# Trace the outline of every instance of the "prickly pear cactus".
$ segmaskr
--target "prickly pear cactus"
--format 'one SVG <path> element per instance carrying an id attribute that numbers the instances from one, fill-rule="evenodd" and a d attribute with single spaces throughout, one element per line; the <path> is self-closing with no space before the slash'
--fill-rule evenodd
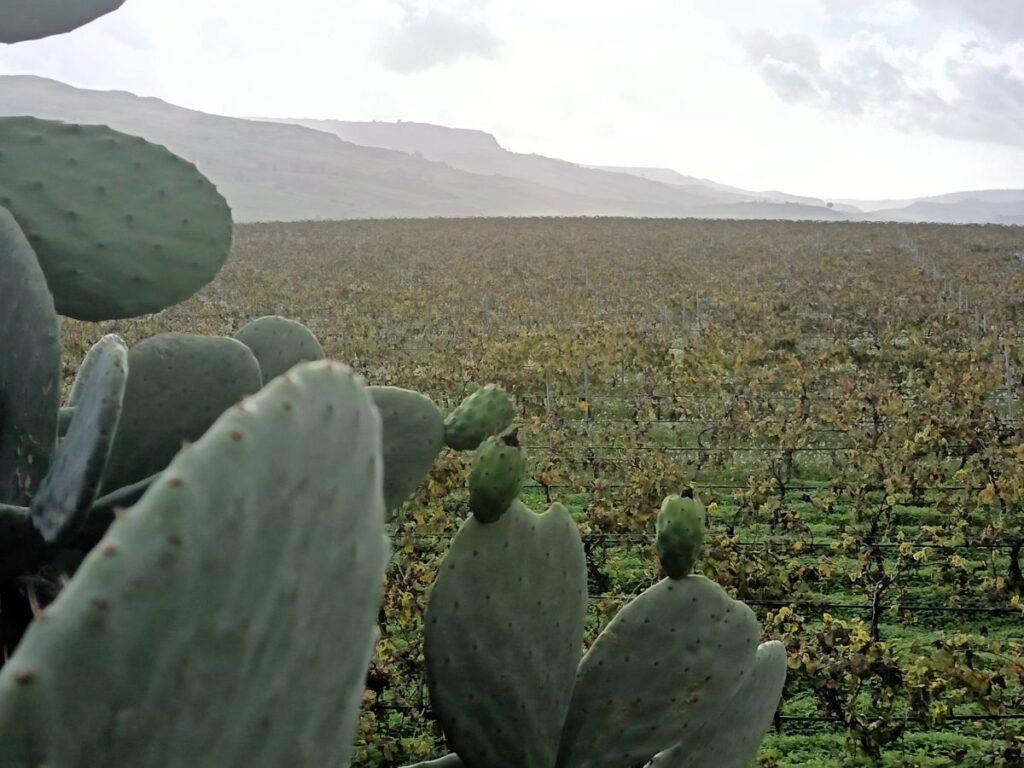
<path id="1" fill-rule="evenodd" d="M 227 413 L 195 444 L 181 452 L 151 490 L 113 526 L 54 603 L 34 623 L 0 674 L 0 765 L 11 768 L 125 766 L 152 768 L 321 766 L 346 764 L 373 646 L 388 547 L 383 528 L 380 419 L 365 388 L 349 370 L 335 363 L 301 365 Z"/>
<path id="2" fill-rule="evenodd" d="M 526 462 L 515 435 L 504 438 L 490 437 L 477 450 L 474 460 L 474 466 L 469 479 L 470 507 L 475 518 L 483 523 L 490 523 L 500 518 L 517 498 L 522 487 L 526 473 Z"/>
<path id="3" fill-rule="evenodd" d="M 429 397 L 413 391 L 392 387 L 373 386 L 369 390 L 381 415 L 383 427 L 384 491 L 387 520 L 393 520 L 404 501 L 412 495 L 427 475 L 444 445 L 444 416 Z"/>
<path id="4" fill-rule="evenodd" d="M 445 420 L 445 439 L 448 446 L 456 450 L 474 450 L 489 436 L 502 433 L 510 426 L 515 416 L 514 408 L 507 394 L 497 385 L 490 384 L 479 389 L 464 400 Z"/>
<path id="5" fill-rule="evenodd" d="M 681 734 L 703 727 L 722 712 L 752 668 L 760 635 L 760 627 L 750 607 L 732 599 L 715 583 L 699 575 L 676 579 L 663 579 L 620 610 L 581 661 L 559 752 L 558 768 L 634 768 L 679 742 Z"/>
<path id="6" fill-rule="evenodd" d="M 650 768 L 706 768 L 713 765 L 717 768 L 748 768 L 753 763 L 761 743 L 774 718 L 784 687 L 787 670 L 787 657 L 785 646 L 774 640 L 758 647 L 752 672 L 746 676 L 739 689 L 720 716 L 709 720 L 702 729 L 685 733 L 682 741 L 671 749 L 655 756 Z"/>
<path id="7" fill-rule="evenodd" d="M 46 472 L 56 441 L 61 372 L 57 314 L 43 274 L 33 251 L 14 218 L 6 209 L 0 208 L 0 327 L 3 337 L 3 351 L 0 355 L 0 503 L 26 505 Z"/>
<path id="8" fill-rule="evenodd" d="M 324 359 L 324 350 L 315 335 L 299 322 L 279 316 L 265 316 L 249 322 L 233 336 L 252 350 L 260 366 L 264 384 L 289 370 L 297 364 Z"/>
<path id="9" fill-rule="evenodd" d="M 669 577 L 675 579 L 683 578 L 691 573 L 703 547 L 706 521 L 706 511 L 704 506 L 698 499 L 669 496 L 664 501 L 657 517 L 656 528 L 656 546 L 662 566 Z"/>
<path id="10" fill-rule="evenodd" d="M 42 38 L 71 31 L 119 8 L 126 0 L 0 0 L 0 43 L 14 43 Z"/>
<path id="11" fill-rule="evenodd" d="M 131 348 L 128 355 L 128 379 L 121 418 L 102 484 L 104 493 L 131 485 L 163 469 L 185 443 L 199 438 L 227 408 L 260 389 L 261 381 L 259 365 L 249 348 L 234 339 L 171 333 L 152 337 Z"/>
<path id="12" fill-rule="evenodd" d="M 231 245 L 231 213 L 226 201 L 194 166 L 160 146 L 99 126 L 84 126 L 24 117 L 0 118 L 0 203 L 12 212 L 36 252 L 59 314 L 92 321 L 136 316 L 154 312 L 184 300 L 212 280 L 226 260 Z"/>
<path id="13" fill-rule="evenodd" d="M 424 644 L 428 682 L 434 707 L 452 748 L 467 765 L 489 768 L 552 768 L 557 753 L 559 736 L 572 693 L 575 670 L 581 653 L 586 605 L 585 559 L 579 534 L 567 510 L 558 504 L 539 516 L 517 501 L 498 521 L 484 525 L 472 516 L 464 522 L 440 568 L 425 617 Z M 458 765 L 457 758 L 449 757 L 443 765 Z"/>
<path id="14" fill-rule="evenodd" d="M 127 347 L 117 335 L 107 335 L 92 348 L 88 356 L 91 363 L 79 380 L 78 401 L 68 432 L 59 445 L 50 469 L 31 505 L 33 522 L 47 542 L 69 537 L 79 525 L 95 499 L 101 478 L 105 469 L 120 418 L 127 379 Z"/>

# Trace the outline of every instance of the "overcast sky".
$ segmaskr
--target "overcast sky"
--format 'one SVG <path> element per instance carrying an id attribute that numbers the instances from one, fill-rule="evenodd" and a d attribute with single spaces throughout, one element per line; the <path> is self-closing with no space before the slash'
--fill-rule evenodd
<path id="1" fill-rule="evenodd" d="M 901 197 L 989 187 L 1024 187 L 1024 0 L 550 0 L 128 0 L 121 10 L 67 36 L 0 48 L 0 73 L 46 75 L 83 87 L 122 89 L 225 115 L 422 121 L 488 130 L 507 148 L 593 164 L 660 166 L 749 188 L 778 190 L 829 197 Z"/>

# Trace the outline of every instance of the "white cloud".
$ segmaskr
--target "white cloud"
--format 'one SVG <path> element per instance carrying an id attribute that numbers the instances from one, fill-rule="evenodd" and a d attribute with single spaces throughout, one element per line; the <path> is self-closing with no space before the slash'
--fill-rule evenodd
<path id="1" fill-rule="evenodd" d="M 495 59 L 501 46 L 498 37 L 490 30 L 474 5 L 466 3 L 450 8 L 417 5 L 407 0 L 401 3 L 402 17 L 397 27 L 381 40 L 378 49 L 379 60 L 388 68 L 402 74 L 418 72 L 442 65 L 450 65 L 469 58 Z"/>

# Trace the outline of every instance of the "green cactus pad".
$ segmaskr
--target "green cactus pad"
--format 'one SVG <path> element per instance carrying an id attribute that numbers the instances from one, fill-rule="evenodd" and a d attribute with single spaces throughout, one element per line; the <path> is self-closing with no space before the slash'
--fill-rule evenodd
<path id="1" fill-rule="evenodd" d="M 0 503 L 27 504 L 45 474 L 56 443 L 61 374 L 58 321 L 45 278 L 33 251 L 15 220 L 7 210 L 0 208 L 0 327 L 3 337 L 3 348 L 0 354 Z"/>
<path id="2" fill-rule="evenodd" d="M 469 765 L 490 768 L 552 768 L 557 751 L 559 735 L 571 696 L 574 674 L 581 653 L 586 605 L 585 559 L 579 533 L 566 508 L 556 504 L 543 515 L 536 515 L 517 500 L 499 521 L 484 525 L 471 516 L 464 522 L 441 566 L 430 596 L 424 622 L 424 646 L 428 683 L 433 704 L 451 747 Z"/>
<path id="3" fill-rule="evenodd" d="M 87 357 L 91 362 L 87 371 L 79 380 L 78 403 L 68 430 L 58 447 L 50 469 L 31 505 L 33 522 L 48 543 L 65 538 L 74 532 L 95 499 L 100 480 L 105 469 L 120 418 L 128 373 L 127 366 L 127 348 L 117 335 L 107 335 L 94 346 Z"/>
<path id="4" fill-rule="evenodd" d="M 519 495 L 526 475 L 526 464 L 523 452 L 513 438 L 512 445 L 497 437 L 490 437 L 478 448 L 474 460 L 474 466 L 469 479 L 470 507 L 477 520 L 484 523 L 494 522 L 502 516 Z"/>
<path id="5" fill-rule="evenodd" d="M 126 0 L 0 0 L 0 43 L 17 43 L 69 32 L 119 8 Z"/>
<path id="6" fill-rule="evenodd" d="M 324 350 L 314 334 L 299 322 L 278 316 L 267 316 L 253 320 L 241 328 L 234 337 L 251 349 L 260 365 L 264 384 L 286 372 L 299 363 L 316 361 L 324 359 Z"/>
<path id="7" fill-rule="evenodd" d="M 266 768 L 347 765 L 373 647 L 388 549 L 383 527 L 379 417 L 361 381 L 342 365 L 320 362 L 299 367 L 222 416 L 200 441 L 181 453 L 138 504 L 120 517 L 51 606 L 32 624 L 14 655 L 0 671 L 0 764 L 8 768 L 127 766 L 134 768 Z"/>
<path id="8" fill-rule="evenodd" d="M 407 766 L 404 768 L 462 768 L 463 764 L 458 755 L 451 754 L 434 760 L 426 761 Z"/>
<path id="9" fill-rule="evenodd" d="M 748 768 L 753 763 L 761 743 L 773 720 L 780 701 L 787 673 L 787 653 L 782 643 L 775 641 L 763 644 L 758 648 L 753 669 L 723 713 L 707 722 L 704 727 L 687 735 L 680 744 L 656 756 L 649 768 L 705 768 L 713 764 L 717 768 Z"/>
<path id="10" fill-rule="evenodd" d="M 382 417 L 383 430 L 384 494 L 388 521 L 392 520 L 404 501 L 413 494 L 430 471 L 436 458 L 444 446 L 444 416 L 430 398 L 417 392 L 393 387 L 373 386 L 369 390 Z"/>
<path id="11" fill-rule="evenodd" d="M 128 356 L 129 373 L 121 419 L 102 484 L 104 494 L 134 483 L 162 470 L 186 442 L 198 439 L 225 410 L 261 387 L 259 365 L 249 348 L 234 339 L 222 337 L 207 337 L 173 333 L 155 336 L 140 343 L 130 350 Z"/>
<path id="12" fill-rule="evenodd" d="M 0 504 L 0 583 L 31 570 L 38 562 L 43 553 L 45 544 L 32 523 L 30 511 L 26 508 Z"/>
<path id="13" fill-rule="evenodd" d="M 491 384 L 481 388 L 466 398 L 445 420 L 445 439 L 448 446 L 456 450 L 475 450 L 487 437 L 502 433 L 510 426 L 515 416 L 514 408 L 507 394 L 499 386 Z"/>
<path id="14" fill-rule="evenodd" d="M 663 579 L 621 609 L 593 644 L 581 663 L 559 752 L 558 768 L 631 768 L 680 742 L 680 735 L 702 727 L 724 709 L 752 668 L 761 630 L 751 609 L 732 599 L 715 583 L 698 575 L 678 580 Z"/>
<path id="15" fill-rule="evenodd" d="M 706 511 L 704 506 L 698 499 L 669 496 L 664 501 L 657 517 L 656 529 L 657 533 L 656 545 L 660 560 L 667 575 L 673 579 L 680 579 L 690 575 L 703 547 L 706 521 Z"/>
<path id="16" fill-rule="evenodd" d="M 24 117 L 0 118 L 0 204 L 10 209 L 35 250 L 59 313 L 90 322 L 153 313 L 187 298 L 213 279 L 227 258 L 231 242 L 231 210 L 213 185 L 192 165 L 161 147 L 101 126 L 83 126 Z"/>

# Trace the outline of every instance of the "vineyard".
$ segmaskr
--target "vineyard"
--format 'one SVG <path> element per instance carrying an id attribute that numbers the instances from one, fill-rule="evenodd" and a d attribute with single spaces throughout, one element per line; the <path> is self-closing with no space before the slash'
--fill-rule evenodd
<path id="1" fill-rule="evenodd" d="M 782 707 L 759 758 L 763 766 L 1021 766 L 1024 729 L 1024 393 L 1024 232 L 1018 228 L 914 225 L 554 219 L 263 224 L 237 227 L 232 257 L 215 281 L 187 303 L 143 319 L 62 325 L 65 379 L 69 387 L 85 351 L 104 333 L 117 332 L 131 343 L 166 330 L 229 335 L 251 318 L 278 313 L 303 322 L 319 337 L 329 358 L 349 363 L 372 383 L 413 388 L 450 407 L 480 383 L 497 382 L 517 400 L 519 439 L 531 464 L 527 501 L 569 506 L 583 533 L 588 565 L 591 639 L 623 603 L 657 579 L 652 520 L 666 494 L 693 492 L 709 505 L 709 544 L 698 569 L 755 608 L 768 633 L 789 650 L 789 676 Z M 467 458 L 449 452 L 397 522 L 376 658 L 370 670 L 355 765 L 388 767 L 444 754 L 423 681 L 422 616 L 438 562 L 466 512 Z"/>

